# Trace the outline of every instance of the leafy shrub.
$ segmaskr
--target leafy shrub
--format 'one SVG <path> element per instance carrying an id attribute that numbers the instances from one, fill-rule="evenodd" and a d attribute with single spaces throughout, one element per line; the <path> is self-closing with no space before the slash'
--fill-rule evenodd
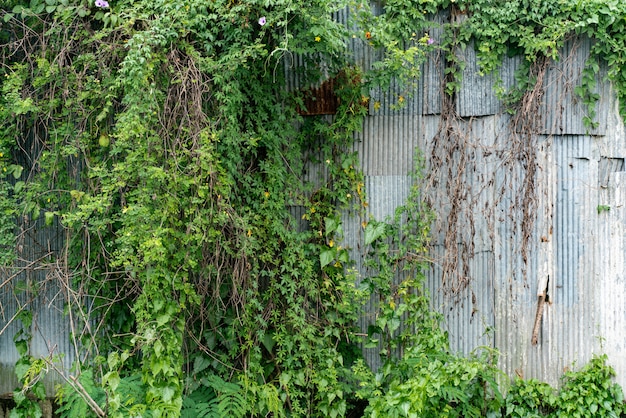
<path id="1" fill-rule="evenodd" d="M 624 410 L 622 387 L 612 381 L 615 374 L 614 370 L 606 363 L 607 359 L 606 354 L 592 357 L 590 362 L 578 371 L 567 371 L 563 377 L 563 385 L 558 392 L 548 385 L 533 379 L 528 380 L 516 379 L 508 393 L 505 402 L 505 416 L 510 417 L 620 417 Z"/>

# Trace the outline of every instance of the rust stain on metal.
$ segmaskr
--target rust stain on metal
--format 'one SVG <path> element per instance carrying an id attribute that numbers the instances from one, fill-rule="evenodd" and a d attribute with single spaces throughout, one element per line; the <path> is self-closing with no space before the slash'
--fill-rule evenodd
<path id="1" fill-rule="evenodd" d="M 338 75 L 323 82 L 319 87 L 307 89 L 302 91 L 303 108 L 298 108 L 298 113 L 305 116 L 318 115 L 331 115 L 336 113 L 340 103 L 340 99 L 335 92 L 337 82 L 340 75 Z"/>

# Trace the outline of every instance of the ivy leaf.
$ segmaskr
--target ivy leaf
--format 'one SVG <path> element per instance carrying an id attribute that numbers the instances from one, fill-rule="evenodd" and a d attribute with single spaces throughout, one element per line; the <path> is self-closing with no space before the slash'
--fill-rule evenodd
<path id="1" fill-rule="evenodd" d="M 370 221 L 367 225 L 365 229 L 365 245 L 368 245 L 375 241 L 379 238 L 384 235 L 386 224 L 379 222 Z"/>
<path id="2" fill-rule="evenodd" d="M 46 211 L 45 214 L 45 223 L 47 226 L 51 226 L 54 220 L 55 213 L 54 212 Z"/>
<path id="3" fill-rule="evenodd" d="M 336 251 L 334 248 L 330 248 L 325 250 L 320 253 L 320 259 L 321 267 L 323 268 L 329 264 L 334 260 Z"/>
<path id="4" fill-rule="evenodd" d="M 15 179 L 19 179 L 20 178 L 23 171 L 23 166 L 13 164 L 9 166 L 9 171 L 12 172 L 13 176 Z"/>
<path id="5" fill-rule="evenodd" d="M 325 235 L 329 236 L 328 235 L 333 233 L 337 231 L 340 226 L 340 221 L 339 221 L 335 218 L 326 217 L 324 218 L 325 226 Z"/>
<path id="6" fill-rule="evenodd" d="M 167 386 L 162 389 L 162 398 L 164 402 L 169 402 L 172 400 L 175 393 L 175 392 L 174 388 L 170 386 Z"/>

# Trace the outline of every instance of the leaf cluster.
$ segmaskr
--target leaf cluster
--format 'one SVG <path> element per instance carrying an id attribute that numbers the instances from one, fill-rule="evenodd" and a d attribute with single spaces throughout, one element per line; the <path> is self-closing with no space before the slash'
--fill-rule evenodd
<path id="1" fill-rule="evenodd" d="M 567 371 L 563 377 L 562 387 L 558 391 L 546 384 L 533 379 L 527 380 L 517 379 L 509 390 L 505 403 L 505 415 L 513 417 L 620 417 L 624 410 L 623 395 L 622 388 L 611 380 L 615 374 L 614 370 L 607 363 L 607 355 L 597 355 L 592 358 L 590 362 L 578 371 Z"/>

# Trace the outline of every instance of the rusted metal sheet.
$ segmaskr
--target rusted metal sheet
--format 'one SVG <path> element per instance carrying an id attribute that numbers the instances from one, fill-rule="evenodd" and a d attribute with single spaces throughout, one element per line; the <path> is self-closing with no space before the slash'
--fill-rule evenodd
<path id="1" fill-rule="evenodd" d="M 333 77 L 326 80 L 318 87 L 306 89 L 301 92 L 302 98 L 302 106 L 298 108 L 298 112 L 302 115 L 308 116 L 313 115 L 332 115 L 336 113 L 340 103 L 340 101 L 335 91 L 338 84 L 338 77 Z"/>

